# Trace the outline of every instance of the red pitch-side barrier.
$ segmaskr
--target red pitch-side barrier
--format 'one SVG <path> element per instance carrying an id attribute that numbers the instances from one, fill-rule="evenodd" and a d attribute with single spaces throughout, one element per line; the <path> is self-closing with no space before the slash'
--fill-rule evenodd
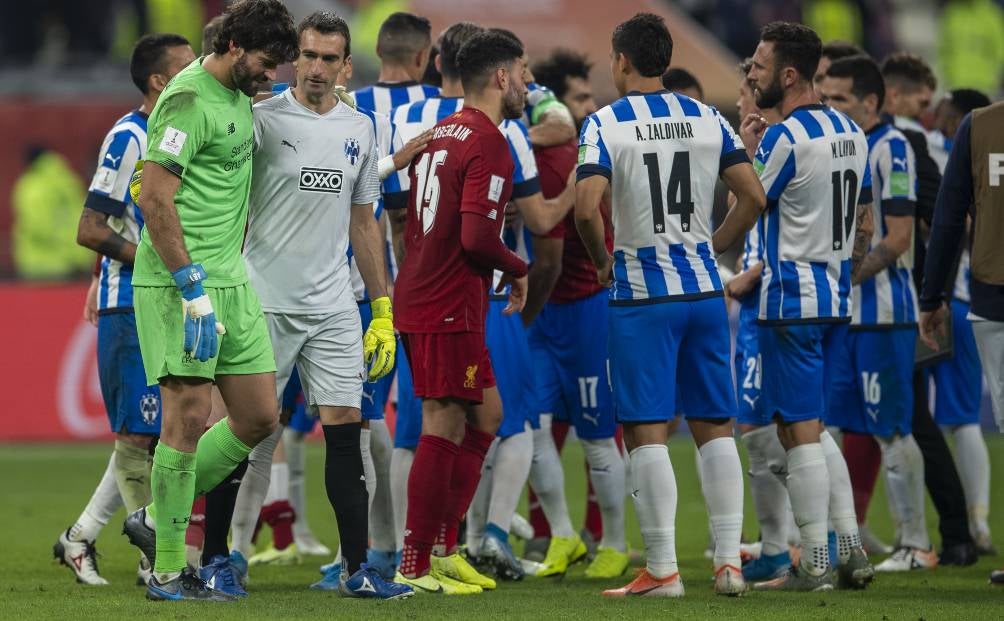
<path id="1" fill-rule="evenodd" d="M 0 285 L 0 344 L 6 352 L 0 364 L 0 442 L 94 440 L 111 438 L 100 389 L 96 356 L 97 329 L 84 321 L 82 311 L 87 284 L 40 285 L 9 283 Z M 393 411 L 388 407 L 388 423 L 393 425 Z"/>

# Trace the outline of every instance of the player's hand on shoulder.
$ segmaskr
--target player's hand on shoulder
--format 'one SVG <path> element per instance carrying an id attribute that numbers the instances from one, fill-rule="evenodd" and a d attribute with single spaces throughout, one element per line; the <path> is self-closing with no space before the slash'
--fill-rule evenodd
<path id="1" fill-rule="evenodd" d="M 138 205 L 141 192 L 142 173 L 144 162 L 143 160 L 137 160 L 134 171 L 131 176 L 129 184 L 129 188 L 130 196 L 133 202 Z"/>
<path id="2" fill-rule="evenodd" d="M 396 171 L 407 167 L 418 153 L 422 151 L 432 138 L 433 130 L 429 129 L 416 136 L 407 142 L 402 149 L 393 154 L 393 160 Z"/>

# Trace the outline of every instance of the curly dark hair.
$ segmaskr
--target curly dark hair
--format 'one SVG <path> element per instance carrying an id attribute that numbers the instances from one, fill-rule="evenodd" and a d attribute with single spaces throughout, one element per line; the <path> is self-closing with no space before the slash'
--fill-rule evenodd
<path id="1" fill-rule="evenodd" d="M 228 51 L 230 42 L 247 51 L 262 51 L 278 64 L 290 62 L 298 56 L 298 38 L 291 14 L 279 0 L 238 0 L 225 11 L 223 21 L 213 40 L 213 49 L 215 53 L 224 54 Z"/>
<path id="2" fill-rule="evenodd" d="M 457 56 L 457 63 L 461 81 L 466 92 L 474 92 L 482 89 L 487 81 L 489 73 L 500 67 L 513 63 L 523 56 L 525 50 L 512 37 L 496 32 L 486 31 L 477 34 L 470 38 L 461 48 Z"/>
<path id="3" fill-rule="evenodd" d="M 635 69 L 644 77 L 659 77 L 666 71 L 672 59 L 673 41 L 670 33 L 662 17 L 651 13 L 639 13 L 616 27 L 612 36 L 613 51 L 624 55 Z"/>
<path id="4" fill-rule="evenodd" d="M 787 22 L 773 22 L 765 25 L 761 32 L 760 41 L 772 43 L 776 71 L 789 67 L 794 68 L 804 80 L 811 81 L 816 71 L 822 52 L 822 43 L 817 33 L 807 26 L 802 24 Z"/>
<path id="5" fill-rule="evenodd" d="M 567 78 L 580 78 L 587 81 L 592 66 L 585 55 L 578 52 L 566 49 L 555 49 L 550 56 L 536 63 L 533 67 L 532 72 L 537 83 L 551 89 L 560 100 L 568 90 Z"/>

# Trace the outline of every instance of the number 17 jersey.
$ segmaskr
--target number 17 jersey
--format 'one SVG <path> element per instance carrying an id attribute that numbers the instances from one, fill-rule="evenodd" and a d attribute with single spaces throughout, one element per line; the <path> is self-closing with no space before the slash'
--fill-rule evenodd
<path id="1" fill-rule="evenodd" d="M 648 93 L 631 93 L 589 116 L 580 134 L 577 180 L 600 174 L 610 179 L 614 236 L 612 305 L 698 299 L 721 295 L 722 285 L 711 246 L 713 197 L 716 180 L 727 167 L 749 161 L 741 141 L 717 110 L 682 95 L 667 91 Z"/>

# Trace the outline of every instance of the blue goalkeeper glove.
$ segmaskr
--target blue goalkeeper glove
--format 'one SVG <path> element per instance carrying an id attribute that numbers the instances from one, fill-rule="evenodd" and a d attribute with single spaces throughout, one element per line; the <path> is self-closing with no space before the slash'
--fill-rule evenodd
<path id="1" fill-rule="evenodd" d="M 371 301 L 372 318 L 363 338 L 364 360 L 367 367 L 367 381 L 374 382 L 386 375 L 393 370 L 396 350 L 396 339 L 394 331 L 393 316 L 390 298 L 384 296 Z"/>
<path id="2" fill-rule="evenodd" d="M 189 264 L 172 273 L 176 285 L 181 292 L 184 317 L 184 351 L 186 356 L 204 362 L 217 355 L 218 336 L 226 333 L 222 323 L 217 322 L 210 298 L 205 292 L 201 282 L 208 276 L 200 264 Z"/>

